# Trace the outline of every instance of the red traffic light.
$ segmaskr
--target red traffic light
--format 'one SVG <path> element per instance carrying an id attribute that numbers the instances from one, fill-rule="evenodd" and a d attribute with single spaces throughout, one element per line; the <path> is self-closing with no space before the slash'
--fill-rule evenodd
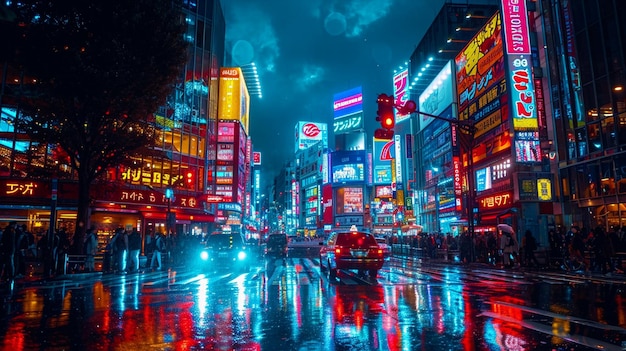
<path id="1" fill-rule="evenodd" d="M 390 130 L 394 128 L 395 126 L 394 101 L 393 97 L 385 94 L 379 94 L 377 101 L 378 106 L 377 117 L 377 121 L 379 121 L 384 129 Z"/>

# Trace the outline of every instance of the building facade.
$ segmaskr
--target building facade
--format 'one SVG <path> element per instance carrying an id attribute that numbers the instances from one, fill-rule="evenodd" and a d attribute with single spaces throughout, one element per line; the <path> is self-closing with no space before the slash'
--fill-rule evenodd
<path id="1" fill-rule="evenodd" d="M 214 188 L 213 178 L 215 163 L 207 157 L 215 151 L 217 131 L 217 109 L 219 69 L 224 60 L 225 23 L 220 2 L 216 0 L 183 3 L 181 18 L 187 23 L 188 61 L 179 80 L 167 101 L 147 122 L 157 130 L 159 142 L 151 152 L 132 160 L 132 165 L 109 170 L 104 181 L 93 186 L 91 220 L 105 239 L 118 227 L 137 228 L 143 233 L 147 229 L 165 232 L 166 228 L 175 233 L 197 233 L 209 231 L 215 213 L 206 202 L 205 195 Z M 19 106 L 10 104 L 11 96 L 0 96 L 2 115 L 0 126 L 0 162 L 2 166 L 0 202 L 3 214 L 0 223 L 13 220 L 25 223 L 30 230 L 38 232 L 49 228 L 66 227 L 71 233 L 76 219 L 76 202 L 77 196 L 76 177 L 63 162 L 62 153 L 53 145 L 36 145 L 13 127 L 13 120 L 20 117 Z M 22 166 L 30 158 L 28 150 L 41 149 L 41 167 L 58 167 L 57 180 L 41 178 L 23 171 Z M 16 82 L 16 72 L 5 66 L 2 77 L 2 87 L 9 87 Z M 55 216 L 51 216 L 51 200 L 56 200 Z M 5 95 L 17 90 L 2 88 Z M 56 223 L 50 223 L 50 218 L 56 218 Z"/>

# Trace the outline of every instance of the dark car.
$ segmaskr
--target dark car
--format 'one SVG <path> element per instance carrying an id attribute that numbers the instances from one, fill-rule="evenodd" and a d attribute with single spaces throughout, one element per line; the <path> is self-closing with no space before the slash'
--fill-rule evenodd
<path id="1" fill-rule="evenodd" d="M 267 257 L 282 258 L 286 258 L 288 250 L 288 239 L 286 234 L 282 233 L 275 233 L 269 235 L 267 239 L 266 248 L 265 253 Z"/>
<path id="2" fill-rule="evenodd" d="M 213 234 L 207 237 L 205 245 L 200 254 L 202 259 L 210 269 L 216 270 L 229 269 L 234 269 L 240 271 L 248 271 L 250 264 L 250 259 L 249 250 L 246 246 L 243 239 L 239 233 L 224 233 L 222 234 Z"/>
<path id="3" fill-rule="evenodd" d="M 330 235 L 326 242 L 320 243 L 320 266 L 323 271 L 328 270 L 330 279 L 335 279 L 338 270 L 342 269 L 351 270 L 357 270 L 361 276 L 367 272 L 371 278 L 376 278 L 379 269 L 381 269 L 384 263 L 384 255 L 383 251 L 378 245 L 373 235 L 369 233 L 356 230 L 351 230 L 346 232 L 335 232 Z"/>

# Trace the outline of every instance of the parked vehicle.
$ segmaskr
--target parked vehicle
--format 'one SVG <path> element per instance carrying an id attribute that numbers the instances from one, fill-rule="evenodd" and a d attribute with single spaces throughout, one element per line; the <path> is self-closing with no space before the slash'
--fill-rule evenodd
<path id="1" fill-rule="evenodd" d="M 337 275 L 337 271 L 341 269 L 352 270 L 357 270 L 360 275 L 365 275 L 366 271 L 371 278 L 375 278 L 378 272 L 382 267 L 384 263 L 384 254 L 372 234 L 356 230 L 356 228 L 351 228 L 351 230 L 346 232 L 333 232 L 326 241 L 320 243 L 320 266 L 323 271 L 328 271 L 330 279 L 335 279 Z"/>

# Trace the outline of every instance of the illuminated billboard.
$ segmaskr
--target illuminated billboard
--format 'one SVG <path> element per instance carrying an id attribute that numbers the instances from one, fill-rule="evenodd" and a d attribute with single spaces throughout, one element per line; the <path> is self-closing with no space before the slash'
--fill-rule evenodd
<path id="1" fill-rule="evenodd" d="M 455 88 L 452 73 L 452 63 L 450 60 L 440 71 L 420 96 L 419 99 L 419 107 L 418 111 L 437 116 L 441 115 L 455 100 L 454 93 Z M 419 128 L 422 129 L 434 120 L 434 118 L 424 115 L 420 115 L 419 124 Z"/>
<path id="2" fill-rule="evenodd" d="M 261 156 L 262 156 L 261 152 L 253 152 L 253 165 L 258 166 L 256 165 L 261 165 Z"/>
<path id="3" fill-rule="evenodd" d="M 307 149 L 314 144 L 321 140 L 325 148 L 328 147 L 328 137 L 327 124 L 323 123 L 309 122 L 299 121 L 295 126 L 295 151 Z"/>
<path id="4" fill-rule="evenodd" d="M 409 84 L 408 83 L 408 67 L 393 76 L 394 93 L 394 100 L 396 106 L 403 106 L 409 100 L 410 96 L 408 89 Z M 396 111 L 396 123 L 406 120 L 411 116 L 408 114 L 401 114 Z"/>
<path id="5" fill-rule="evenodd" d="M 331 154 L 331 165 L 330 169 L 331 173 L 331 183 L 354 182 L 365 182 L 365 151 L 336 151 Z"/>
<path id="6" fill-rule="evenodd" d="M 248 135 L 249 121 L 249 106 L 250 98 L 243 74 L 239 67 L 233 67 L 229 68 L 220 68 L 219 101 L 218 110 L 220 120 L 231 120 L 240 122 L 245 132 Z"/>
<path id="7" fill-rule="evenodd" d="M 460 111 L 468 106 L 468 105 L 495 84 L 501 81 L 505 77 L 504 66 L 504 54 L 502 41 L 501 24 L 501 16 L 497 12 L 478 32 L 468 43 L 462 51 L 455 57 L 458 101 Z"/>
<path id="8" fill-rule="evenodd" d="M 335 134 L 340 134 L 364 128 L 362 101 L 362 88 L 360 86 L 334 95 L 333 109 L 334 113 L 333 130 Z"/>
<path id="9" fill-rule="evenodd" d="M 394 159 L 395 151 L 395 142 L 392 140 L 386 140 L 373 138 L 373 143 L 373 184 L 392 184 L 392 160 Z"/>

